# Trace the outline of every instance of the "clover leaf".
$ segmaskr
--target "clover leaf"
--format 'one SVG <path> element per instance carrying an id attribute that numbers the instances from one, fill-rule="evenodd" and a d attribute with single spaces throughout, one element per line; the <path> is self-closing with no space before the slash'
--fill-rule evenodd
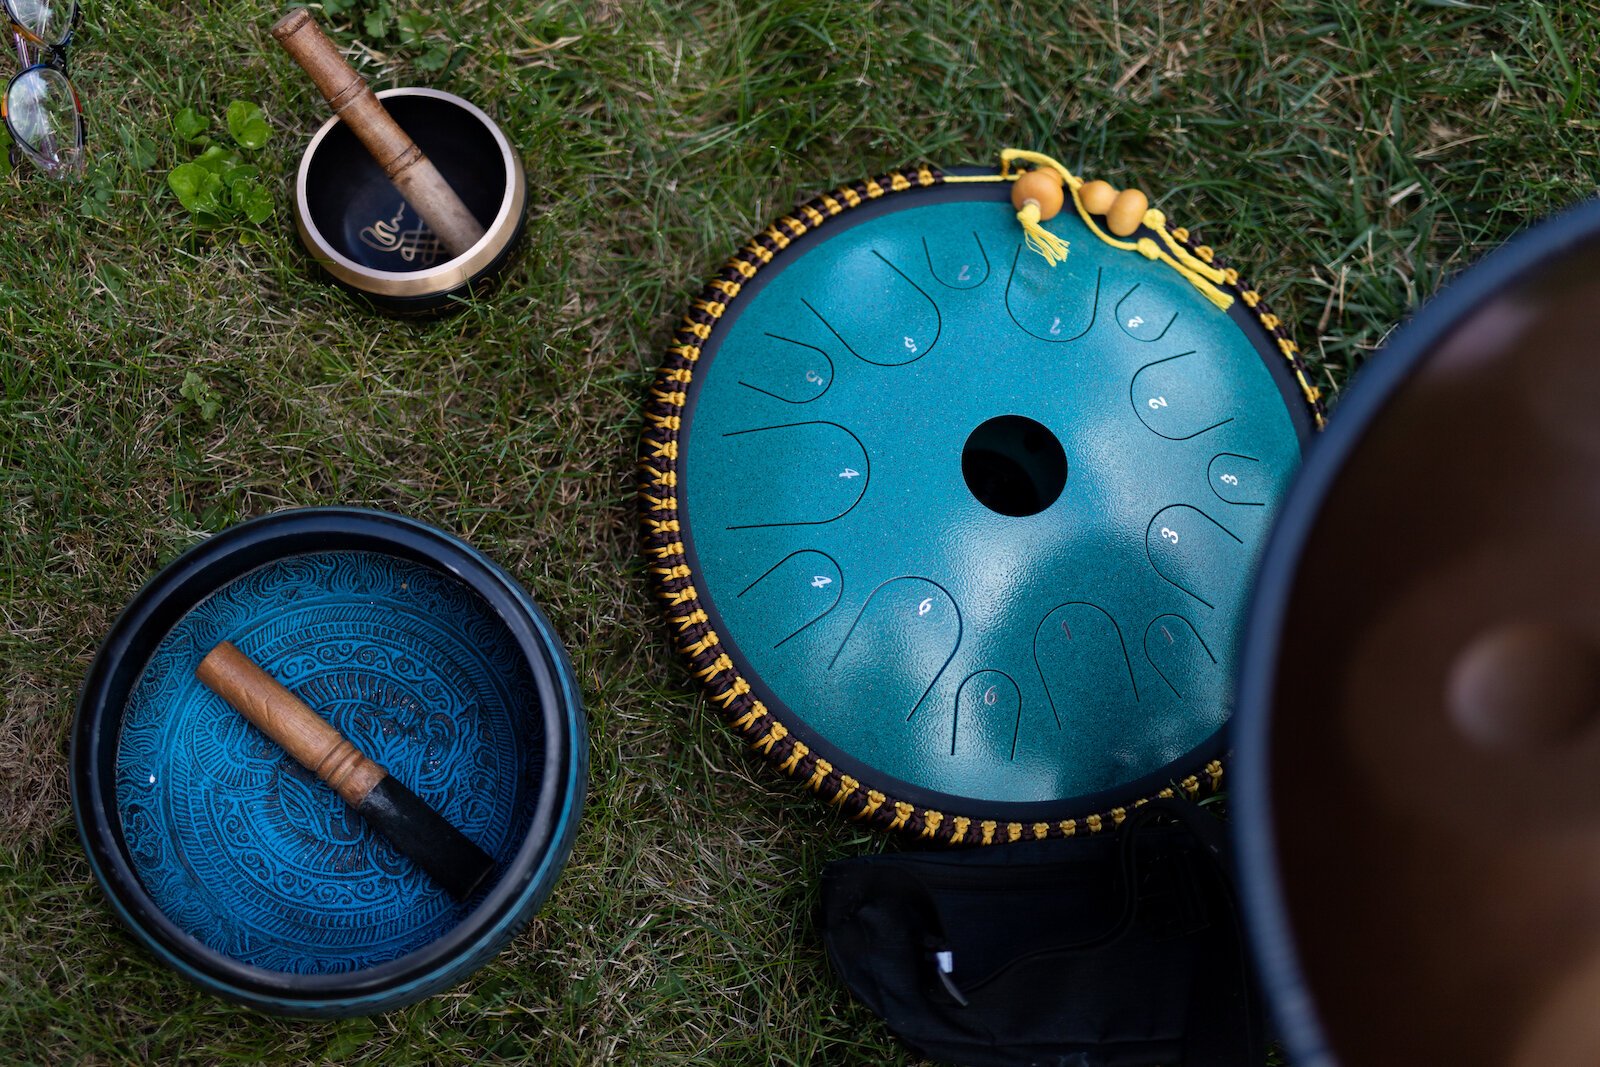
<path id="1" fill-rule="evenodd" d="M 239 146 L 247 150 L 260 149 L 270 139 L 271 129 L 261 108 L 254 103 L 234 99 L 226 109 L 226 121 L 230 134 Z"/>

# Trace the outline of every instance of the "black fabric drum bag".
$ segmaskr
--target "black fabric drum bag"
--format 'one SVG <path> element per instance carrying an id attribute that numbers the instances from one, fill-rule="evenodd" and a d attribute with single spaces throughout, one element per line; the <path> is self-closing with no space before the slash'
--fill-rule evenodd
<path id="1" fill-rule="evenodd" d="M 824 870 L 820 924 L 829 957 L 849 988 L 915 1050 L 934 1060 L 977 1067 L 1029 1064 L 1056 1067 L 1249 1067 L 1266 1063 L 1262 1015 L 1248 967 L 1219 820 L 1182 801 L 1155 801 L 1134 811 L 1117 833 L 962 851 L 868 856 L 838 861 Z"/>

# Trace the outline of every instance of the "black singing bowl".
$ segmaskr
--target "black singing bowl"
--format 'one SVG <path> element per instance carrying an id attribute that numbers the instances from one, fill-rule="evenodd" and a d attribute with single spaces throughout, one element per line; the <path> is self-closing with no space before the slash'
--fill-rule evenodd
<path id="1" fill-rule="evenodd" d="M 311 254 L 335 281 L 382 310 L 401 315 L 433 312 L 460 305 L 458 298 L 486 291 L 510 256 L 523 229 L 527 210 L 526 180 L 520 157 L 497 125 L 480 109 L 452 94 L 426 88 L 399 88 L 376 93 L 396 122 L 410 135 L 486 231 L 483 237 L 463 255 L 453 258 L 392 184 L 347 126 L 337 118 L 330 119 L 312 138 L 301 161 L 295 191 L 295 215 L 300 237 Z"/>
<path id="2" fill-rule="evenodd" d="M 1353 385 L 1287 498 L 1261 568 L 1240 670 L 1234 812 L 1243 896 L 1265 984 L 1296 1067 L 1448 1064 L 1452 1067 L 1549 1067 L 1600 1062 L 1600 593 L 1600 202 L 1587 203 L 1523 234 L 1465 273 L 1418 313 Z"/>

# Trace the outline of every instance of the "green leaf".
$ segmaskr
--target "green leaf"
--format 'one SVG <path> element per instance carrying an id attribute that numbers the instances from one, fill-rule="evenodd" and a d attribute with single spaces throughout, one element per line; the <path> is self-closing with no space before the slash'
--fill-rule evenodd
<path id="1" fill-rule="evenodd" d="M 190 143 L 197 141 L 205 132 L 209 125 L 209 120 L 200 114 L 192 107 L 185 107 L 172 118 L 172 128 L 180 141 Z"/>
<path id="2" fill-rule="evenodd" d="M 243 148 L 250 150 L 259 149 L 270 139 L 271 129 L 261 108 L 254 103 L 235 99 L 227 106 L 226 117 L 229 131 L 235 141 Z"/>
<path id="3" fill-rule="evenodd" d="M 433 28 L 435 21 L 432 17 L 418 12 L 406 12 L 397 16 L 396 21 L 400 34 L 401 43 L 408 45 L 416 45 L 421 43 L 423 38 L 428 31 Z"/>
<path id="4" fill-rule="evenodd" d="M 231 195 L 235 209 L 242 213 L 252 224 L 260 225 L 268 220 L 273 214 L 273 202 L 269 190 L 258 182 L 251 180 L 243 180 L 231 188 Z"/>
<path id="5" fill-rule="evenodd" d="M 220 177 L 197 162 L 179 165 L 168 176 L 168 185 L 183 206 L 199 219 L 203 215 L 217 216 L 221 214 L 220 196 L 224 187 Z"/>
<path id="6" fill-rule="evenodd" d="M 212 145 L 192 162 L 206 170 L 219 176 L 240 163 L 237 153 L 220 145 Z"/>
<path id="7" fill-rule="evenodd" d="M 374 39 L 381 39 L 387 35 L 388 9 L 387 5 L 381 5 L 375 9 L 367 13 L 363 21 L 364 30 L 367 36 Z"/>
<path id="8" fill-rule="evenodd" d="M 441 45 L 434 45 L 416 60 L 416 66 L 424 71 L 435 72 L 442 70 L 449 61 L 450 53 L 448 49 Z"/>
<path id="9" fill-rule="evenodd" d="M 253 165 L 237 165 L 227 170 L 221 175 L 224 185 L 231 189 L 237 184 L 243 181 L 252 181 L 259 176 L 259 168 Z"/>
<path id="10" fill-rule="evenodd" d="M 195 405 L 204 420 L 211 421 L 219 414 L 222 406 L 221 399 L 212 387 L 203 380 L 196 372 L 191 370 L 187 372 L 180 388 L 180 395 Z"/>

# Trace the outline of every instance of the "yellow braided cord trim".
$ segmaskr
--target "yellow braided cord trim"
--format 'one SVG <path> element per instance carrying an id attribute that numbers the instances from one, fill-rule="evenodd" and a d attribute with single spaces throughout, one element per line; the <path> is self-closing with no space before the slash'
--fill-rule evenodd
<path id="1" fill-rule="evenodd" d="M 790 755 L 780 766 L 780 770 L 787 774 L 793 774 L 800 760 L 809 753 L 809 749 L 801 742 L 796 742 L 792 747 Z"/>
<path id="2" fill-rule="evenodd" d="M 868 799 L 866 804 L 861 813 L 862 818 L 870 817 L 881 807 L 887 798 L 880 792 L 876 790 L 868 790 L 867 795 Z"/>
<path id="3" fill-rule="evenodd" d="M 951 838 L 951 844 L 960 843 L 964 841 L 968 829 L 970 825 L 971 821 L 968 817 L 960 816 L 956 816 L 953 821 L 954 831 Z"/>
<path id="4" fill-rule="evenodd" d="M 813 772 L 807 783 L 807 788 L 814 792 L 820 791 L 823 783 L 827 776 L 831 773 L 833 768 L 826 760 L 819 759 L 814 762 Z"/>
<path id="5" fill-rule="evenodd" d="M 1086 825 L 1091 833 L 1099 833 L 1103 828 L 1103 821 L 1101 816 L 1097 814 L 1092 814 L 1084 820 Z"/>
<path id="6" fill-rule="evenodd" d="M 1070 819 L 1061 821 L 1060 826 L 1061 836 L 1066 837 L 1070 837 L 1075 836 L 1076 830 L 1076 820 Z"/>
<path id="7" fill-rule="evenodd" d="M 684 544 L 681 542 L 674 542 L 662 547 L 652 549 L 648 550 L 659 559 L 666 560 L 683 555 L 684 551 Z"/>
<path id="8" fill-rule="evenodd" d="M 991 844 L 993 841 L 994 832 L 997 826 L 996 822 L 992 820 L 985 820 L 980 824 L 982 832 L 981 843 L 985 845 Z"/>
<path id="9" fill-rule="evenodd" d="M 924 818 L 924 827 L 919 836 L 929 838 L 935 835 L 944 818 L 943 813 L 933 810 L 925 810 L 923 814 Z"/>
<path id="10" fill-rule="evenodd" d="M 741 676 L 736 675 L 733 683 L 726 691 L 711 698 L 725 709 L 738 697 L 750 692 L 750 684 Z"/>
<path id="11" fill-rule="evenodd" d="M 848 775 L 843 775 L 841 779 L 840 788 L 831 802 L 834 806 L 842 805 L 859 787 L 859 781 Z"/>
<path id="12" fill-rule="evenodd" d="M 887 828 L 892 831 L 903 829 L 914 810 L 913 806 L 907 802 L 899 801 L 893 804 L 896 815 Z"/>
<path id="13" fill-rule="evenodd" d="M 731 659 L 724 653 L 717 658 L 712 664 L 696 673 L 696 677 L 708 681 L 724 671 L 732 669 L 733 665 Z"/>
<path id="14" fill-rule="evenodd" d="M 1034 839 L 1043 840 L 1048 837 L 1049 825 L 1047 822 L 1036 822 L 1032 827 Z"/>
<path id="15" fill-rule="evenodd" d="M 787 736 L 788 732 L 782 724 L 774 722 L 767 734 L 754 743 L 753 747 L 769 755 L 772 748 L 778 741 Z"/>
<path id="16" fill-rule="evenodd" d="M 1023 827 L 1020 823 L 1009 823 L 1007 826 L 1007 838 L 1008 842 L 1015 842 L 1020 839 Z"/>
<path id="17" fill-rule="evenodd" d="M 743 731 L 749 728 L 766 714 L 765 709 L 758 701 L 755 706 L 746 712 L 731 724 L 735 729 Z"/>

